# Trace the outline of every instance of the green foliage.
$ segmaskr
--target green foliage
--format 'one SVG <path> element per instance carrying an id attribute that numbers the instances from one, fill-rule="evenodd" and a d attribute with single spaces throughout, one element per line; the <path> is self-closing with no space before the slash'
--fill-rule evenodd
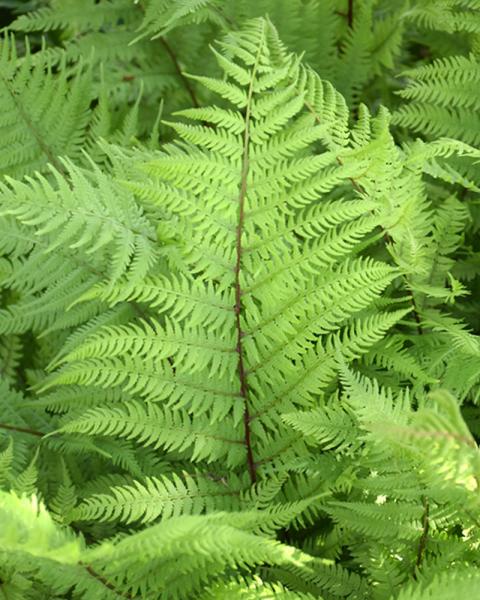
<path id="1" fill-rule="evenodd" d="M 350 0 L 137 0 L 0 2 L 6 21 L 0 40 L 0 561 L 0 598 L 19 600 L 168 600 L 172 599 L 401 600 L 476 597 L 478 587 L 480 454 L 478 450 L 480 381 L 479 256 L 480 129 L 476 88 L 479 79 L 480 3 L 475 0 Z"/>
<path id="2" fill-rule="evenodd" d="M 5 34 L 0 43 L 0 101 L 3 108 L 0 123 L 1 140 L 0 153 L 0 174 L 18 177 L 36 170 L 44 169 L 48 163 L 59 166 L 58 157 L 62 155 L 78 158 L 81 152 L 81 147 L 86 141 L 91 114 L 89 107 L 91 100 L 90 77 L 80 63 L 69 73 L 64 60 L 54 72 L 45 52 L 40 54 L 40 58 L 31 54 L 28 44 L 24 56 L 18 60 L 15 39 L 12 35 Z"/>

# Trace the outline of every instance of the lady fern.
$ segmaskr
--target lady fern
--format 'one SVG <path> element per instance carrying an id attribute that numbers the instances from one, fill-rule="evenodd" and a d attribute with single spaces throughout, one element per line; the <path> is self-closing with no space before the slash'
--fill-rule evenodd
<path id="1" fill-rule="evenodd" d="M 430 2 L 378 0 L 279 1 L 149 0 L 134 2 L 7 2 L 10 17 L 0 42 L 0 130 L 0 286 L 0 593 L 11 599 L 296 599 L 405 600 L 477 595 L 480 454 L 477 447 L 480 380 L 478 305 L 478 157 L 474 94 L 480 4 L 475 0 Z"/>

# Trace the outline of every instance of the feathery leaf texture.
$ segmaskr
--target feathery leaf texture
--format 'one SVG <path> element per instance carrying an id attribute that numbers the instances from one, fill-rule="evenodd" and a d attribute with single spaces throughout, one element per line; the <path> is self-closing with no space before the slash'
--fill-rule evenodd
<path id="1" fill-rule="evenodd" d="M 10 19 L 0 36 L 0 353 L 0 596 L 13 600 L 234 600 L 396 600 L 476 597 L 479 564 L 480 390 L 479 296 L 480 256 L 478 73 L 480 6 L 479 0 L 98 0 L 0 0 L 0 17 Z"/>

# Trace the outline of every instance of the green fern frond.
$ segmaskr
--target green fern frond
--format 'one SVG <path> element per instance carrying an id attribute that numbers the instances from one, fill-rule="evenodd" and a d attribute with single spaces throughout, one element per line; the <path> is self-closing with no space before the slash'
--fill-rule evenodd
<path id="1" fill-rule="evenodd" d="M 372 13 L 370 7 L 374 4 L 370 0 L 357 5 L 356 17 L 345 39 L 343 50 L 334 78 L 334 84 L 346 99 L 348 105 L 355 103 L 360 89 L 366 84 L 371 75 L 369 56 L 369 50 L 373 42 L 371 26 Z"/>
<path id="2" fill-rule="evenodd" d="M 162 518 L 163 520 L 182 515 L 198 515 L 206 511 L 210 512 L 232 510 L 239 507 L 239 490 L 232 487 L 224 481 L 216 481 L 214 477 L 209 478 L 205 475 L 184 473 L 182 477 L 175 475 L 170 477 L 166 476 L 161 479 L 153 478 L 147 479 L 143 482 L 135 482 L 130 485 L 112 487 L 109 494 L 97 494 L 86 498 L 73 514 L 73 520 L 79 521 L 84 520 L 101 521 L 119 520 L 126 523 L 138 521 L 146 523 Z"/>
<path id="3" fill-rule="evenodd" d="M 90 552 L 90 559 L 93 566 L 104 577 L 117 587 L 130 593 L 157 594 L 168 589 L 168 593 L 175 597 L 184 598 L 195 593 L 208 578 L 214 579 L 236 564 L 244 566 L 258 564 L 267 562 L 277 564 L 287 563 L 293 560 L 294 550 L 270 539 L 253 534 L 235 525 L 235 515 L 219 513 L 210 517 L 200 516 L 186 516 L 173 518 L 119 541 L 112 549 L 106 546 Z M 193 560 L 184 561 L 187 548 L 191 548 L 192 541 L 196 549 Z M 182 574 L 170 570 L 171 561 L 182 561 Z"/>
<path id="4" fill-rule="evenodd" d="M 11 335 L 7 336 L 3 336 L 0 340 L 0 378 L 14 379 L 22 354 L 22 341 L 20 337 L 16 335 Z"/>
<path id="5" fill-rule="evenodd" d="M 480 41 L 480 0 L 118 0 L 0 0 L 0 19 L 5 27 L 0 43 L 0 300 L 0 594 L 12 600 L 209 600 L 218 599 L 379 600 L 474 595 L 479 556 L 480 417 L 479 268 L 480 186 L 476 89 Z"/>
<path id="6" fill-rule="evenodd" d="M 0 486 L 5 487 L 5 484 L 9 481 L 11 473 L 11 468 L 14 454 L 13 453 L 13 439 L 9 438 L 7 447 L 0 453 Z"/>
<path id="7" fill-rule="evenodd" d="M 312 557 L 305 555 L 300 555 L 299 560 L 293 564 L 287 565 L 283 568 L 273 568 L 268 570 L 274 577 L 286 585 L 304 593 L 310 593 L 318 597 L 326 593 L 333 597 L 346 597 L 353 595 L 359 598 L 367 598 L 367 586 L 365 581 L 360 575 L 345 570 L 337 566 L 332 560 Z"/>
<path id="8" fill-rule="evenodd" d="M 204 19 L 212 18 L 215 14 L 214 10 L 218 4 L 218 0 L 174 0 L 174 2 L 170 2 L 163 0 L 150 0 L 146 9 L 144 19 L 139 30 L 141 33 L 141 37 L 148 35 L 154 39 L 164 35 L 174 28 L 186 24 L 190 21 L 198 22 Z"/>
<path id="9" fill-rule="evenodd" d="M 62 480 L 59 486 L 56 494 L 49 503 L 48 508 L 59 523 L 68 524 L 73 520 L 73 511 L 77 502 L 77 494 L 76 490 L 64 461 L 62 461 Z"/>
<path id="10" fill-rule="evenodd" d="M 90 102 L 93 98 L 91 88 L 91 75 L 80 63 L 71 77 L 64 62 L 60 65 L 55 74 L 47 59 L 39 62 L 37 53 L 35 64 L 28 48 L 25 56 L 20 59 L 17 54 L 15 37 L 5 34 L 0 42 L 0 97 L 3 107 L 2 116 L 0 120 L 0 174 L 16 177 L 42 170 L 49 164 L 61 169 L 60 156 L 81 157 L 81 146 L 85 143 L 90 116 Z"/>
<path id="11" fill-rule="evenodd" d="M 53 169 L 54 183 L 39 175 L 24 182 L 10 180 L 1 186 L 1 213 L 0 226 L 4 233 L 4 244 L 8 252 L 9 245 L 18 239 L 22 240 L 24 248 L 18 248 L 20 255 L 13 258 L 16 269 L 5 282 L 21 292 L 19 299 L 0 311 L 0 328 L 3 332 L 22 333 L 30 327 L 65 329 L 72 325 L 81 323 L 98 314 L 98 303 L 76 306 L 77 299 L 102 280 L 109 285 L 127 274 L 133 283 L 143 278 L 155 263 L 158 256 L 154 230 L 131 195 L 123 189 L 119 189 L 111 179 L 97 169 L 92 173 L 85 172 L 69 163 L 64 163 L 70 178 L 69 182 Z M 123 206 L 114 208 L 111 202 L 115 194 Z"/>
<path id="12" fill-rule="evenodd" d="M 478 576 L 475 570 L 471 569 L 462 570 L 460 569 L 452 569 L 443 574 L 439 575 L 431 582 L 424 583 L 406 588 L 399 593 L 398 600 L 446 600 L 453 595 L 461 594 L 464 598 L 475 594 L 478 587 Z"/>
<path id="13" fill-rule="evenodd" d="M 70 163 L 65 163 L 65 168 L 68 172 L 69 184 L 54 170 L 55 185 L 50 184 L 47 179 L 39 176 L 35 179 L 28 180 L 28 184 L 21 183 L 8 179 L 8 184 L 1 187 L 3 215 L 13 215 L 23 225 L 35 227 L 37 236 L 44 236 L 48 241 L 44 252 L 50 254 L 60 245 L 64 244 L 75 251 L 79 249 L 87 255 L 92 254 L 107 246 L 111 246 L 112 281 L 118 279 L 128 270 L 133 281 L 142 277 L 155 260 L 155 250 L 152 230 L 131 197 L 124 193 L 122 198 L 120 190 L 114 186 L 110 180 L 97 169 L 91 177 L 77 169 Z M 115 193 L 122 204 L 113 211 L 110 199 Z M 13 206 L 8 202 L 14 197 L 22 201 Z M 50 235 L 55 238 L 55 242 L 49 240 Z M 62 235 L 55 235 L 61 229 Z"/>
<path id="14" fill-rule="evenodd" d="M 92 435 L 118 436 L 127 439 L 136 439 L 140 444 L 157 448 L 163 447 L 171 451 L 183 453 L 187 451 L 193 461 L 210 461 L 226 460 L 229 465 L 234 466 L 241 462 L 244 452 L 243 439 L 228 420 L 212 426 L 207 418 L 192 418 L 182 413 L 159 408 L 156 404 L 144 405 L 132 402 L 115 408 L 101 408 L 91 409 L 82 416 L 67 423 L 61 430 L 70 433 L 82 433 Z"/>
<path id="15" fill-rule="evenodd" d="M 257 577 L 253 582 L 239 581 L 235 581 L 224 583 L 219 583 L 210 589 L 201 596 L 202 600 L 265 600 L 272 600 L 276 599 L 283 600 L 313 600 L 314 596 L 297 592 L 293 592 L 281 584 L 265 582 Z"/>
<path id="16" fill-rule="evenodd" d="M 295 413 L 291 415 L 285 415 L 284 419 L 287 424 L 303 434 L 307 439 L 312 438 L 315 444 L 320 446 L 325 450 L 330 450 L 335 449 L 337 452 L 348 451 L 352 445 L 355 446 L 355 441 L 351 441 L 356 431 L 356 425 L 346 410 L 340 408 L 326 406 L 321 410 L 311 411 L 299 413 Z"/>
<path id="17" fill-rule="evenodd" d="M 404 75 L 411 80 L 406 88 L 397 93 L 410 102 L 401 106 L 392 117 L 394 123 L 431 136 L 447 136 L 456 138 L 478 146 L 479 138 L 478 120 L 476 116 L 477 102 L 473 91 L 479 83 L 480 73 L 477 59 L 473 55 L 469 57 L 457 56 L 444 59 L 439 59 L 432 64 L 407 71 Z"/>
<path id="18" fill-rule="evenodd" d="M 123 436 L 177 451 L 189 450 L 192 460 L 224 460 L 235 466 L 246 451 L 253 480 L 253 446 L 258 445 L 259 464 L 272 466 L 272 460 L 287 461 L 297 450 L 295 438 L 281 440 L 286 428 L 278 417 L 278 401 L 287 411 L 308 403 L 319 390 L 319 382 L 332 376 L 333 342 L 320 337 L 336 331 L 349 359 L 366 353 L 405 312 L 371 315 L 364 321 L 356 319 L 398 275 L 395 269 L 371 258 L 352 258 L 353 246 L 378 225 L 377 217 L 364 215 L 372 205 L 359 201 L 322 204 L 317 200 L 349 176 L 328 151 L 316 157 L 304 153 L 319 135 L 319 129 L 298 93 L 298 86 L 307 85 L 303 72 L 278 42 L 272 25 L 259 19 L 228 42 L 228 60 L 219 62 L 227 72 L 227 80 L 208 79 L 202 82 L 234 103 L 227 120 L 221 111 L 215 127 L 175 124 L 182 143 L 170 145 L 144 168 L 150 181 L 129 187 L 168 211 L 177 224 L 187 271 L 185 277 L 146 280 L 129 293 L 121 285 L 103 297 L 112 301 L 134 299 L 168 311 L 161 321 L 154 319 L 135 325 L 104 328 L 64 358 L 63 365 L 47 385 L 93 384 L 104 387 L 121 386 L 124 390 L 156 402 L 168 397 L 171 410 L 135 403 L 112 409 L 101 407 L 65 425 L 64 431 Z M 320 111 L 340 102 L 329 86 L 315 89 L 313 100 Z M 263 160 L 264 152 L 270 154 L 278 139 L 286 147 L 280 169 Z M 252 416 L 248 431 L 251 441 L 242 440 L 246 410 Z M 199 110 L 188 114 L 198 120 L 217 113 L 213 106 L 208 114 Z M 282 101 L 285 111 L 269 114 L 284 90 Z M 307 132 L 301 147 L 297 150 L 296 132 Z M 232 442 L 226 454 L 218 454 L 226 439 Z M 263 245 L 260 235 L 270 230 L 272 239 Z M 152 432 L 163 429 L 164 439 L 154 439 Z M 272 205 L 267 187 L 276 189 Z M 323 88 L 333 99 L 318 96 Z M 242 132 L 236 127 L 241 118 L 244 123 Z M 325 362 L 324 345 L 331 358 Z M 302 212 L 295 209 L 299 204 L 307 206 Z M 323 171 L 323 165 L 337 165 Z M 177 423 L 172 431 L 167 423 Z"/>
<path id="19" fill-rule="evenodd" d="M 53 29 L 68 28 L 72 27 L 78 30 L 85 28 L 99 28 L 113 23 L 129 14 L 130 2 L 124 0 L 114 3 L 110 1 L 98 3 L 93 0 L 88 0 L 80 6 L 74 2 L 65 2 L 54 0 L 46 7 L 20 15 L 9 27 L 10 30 L 26 32 L 35 31 L 49 31 Z"/>

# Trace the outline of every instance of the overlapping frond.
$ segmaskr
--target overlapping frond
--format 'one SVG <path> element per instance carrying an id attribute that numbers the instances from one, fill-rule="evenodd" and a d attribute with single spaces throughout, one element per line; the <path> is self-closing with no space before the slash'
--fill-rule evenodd
<path id="1" fill-rule="evenodd" d="M 16 251 L 10 255 L 12 272 L 2 282 L 18 292 L 20 297 L 2 310 L 0 316 L 2 332 L 21 333 L 32 327 L 46 329 L 52 325 L 58 329 L 81 323 L 98 312 L 98 304 L 77 306 L 65 313 L 77 300 L 95 284 L 103 281 L 107 286 L 127 275 L 133 284 L 143 278 L 154 265 L 158 256 L 154 229 L 132 196 L 99 170 L 87 172 L 66 161 L 65 168 L 68 173 L 68 181 L 58 171 L 53 170 L 53 181 L 41 176 L 20 182 L 9 178 L 1 188 L 0 225 L 3 237 L 1 247 L 8 253 L 13 246 Z"/>
<path id="2" fill-rule="evenodd" d="M 190 516 L 176 517 L 121 540 L 114 547 L 104 546 L 90 552 L 93 568 L 119 589 L 144 595 L 166 593 L 175 598 L 187 598 L 196 592 L 209 579 L 214 580 L 235 565 L 249 566 L 266 563 L 279 564 L 294 562 L 295 550 L 266 537 L 251 532 L 262 519 L 260 515 L 219 513 L 209 516 Z M 170 566 L 180 561 L 182 570 L 172 570 Z M 192 544 L 196 551 L 185 561 L 186 553 L 191 554 Z"/>

